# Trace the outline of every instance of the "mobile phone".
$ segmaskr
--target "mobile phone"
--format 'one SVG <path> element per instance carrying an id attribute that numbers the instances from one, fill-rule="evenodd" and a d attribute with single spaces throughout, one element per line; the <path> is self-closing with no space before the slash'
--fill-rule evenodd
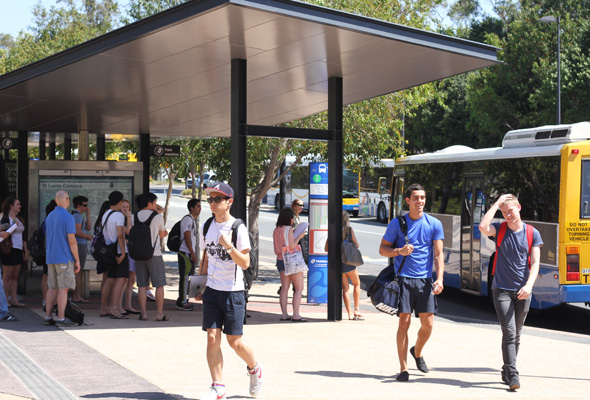
<path id="1" fill-rule="evenodd" d="M 9 228 L 10 226 L 10 224 L 8 223 L 2 223 L 4 224 L 0 224 L 0 231 L 3 231 Z"/>

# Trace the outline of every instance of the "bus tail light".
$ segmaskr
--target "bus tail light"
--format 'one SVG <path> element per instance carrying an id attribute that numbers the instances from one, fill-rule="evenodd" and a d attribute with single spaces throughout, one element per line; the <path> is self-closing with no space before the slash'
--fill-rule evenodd
<path id="1" fill-rule="evenodd" d="M 580 263 L 579 248 L 572 246 L 567 246 L 566 253 L 567 260 L 566 281 L 580 281 Z"/>

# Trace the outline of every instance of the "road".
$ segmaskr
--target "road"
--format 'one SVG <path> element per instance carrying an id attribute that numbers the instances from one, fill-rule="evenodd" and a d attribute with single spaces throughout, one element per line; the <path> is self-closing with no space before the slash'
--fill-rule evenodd
<path id="1" fill-rule="evenodd" d="M 366 290 L 375 277 L 387 264 L 387 259 L 378 255 L 378 246 L 387 226 L 377 222 L 373 219 L 367 218 L 353 218 L 351 224 L 359 242 L 365 264 L 359 268 L 363 288 L 362 299 L 366 299 Z M 447 319 L 477 321 L 485 323 L 497 323 L 497 318 L 493 307 L 486 298 L 480 298 L 464 293 L 452 288 L 446 288 L 443 295 L 439 296 L 439 315 Z M 559 331 L 586 334 L 590 336 L 590 309 L 582 304 L 569 304 L 541 312 L 537 311 L 530 312 L 526 325 Z M 272 233 L 275 226 L 278 213 L 273 209 L 262 207 L 259 218 L 259 232 L 260 236 L 259 251 L 259 258 L 266 262 L 274 262 L 275 258 L 272 241 Z M 186 205 L 188 198 L 180 197 L 181 190 L 174 189 L 169 208 L 167 228 L 171 229 L 174 224 L 187 213 Z M 207 217 L 211 215 L 208 203 L 203 202 L 200 224 L 204 222 Z M 159 196 L 159 204 L 164 205 L 165 198 L 163 190 L 156 187 L 151 189 Z M 303 213 L 303 221 L 307 220 L 307 215 Z"/>

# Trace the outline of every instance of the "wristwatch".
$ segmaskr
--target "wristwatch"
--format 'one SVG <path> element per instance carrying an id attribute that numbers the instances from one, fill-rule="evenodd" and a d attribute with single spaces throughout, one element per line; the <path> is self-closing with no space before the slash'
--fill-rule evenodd
<path id="1" fill-rule="evenodd" d="M 232 246 L 228 249 L 226 249 L 226 251 L 229 255 L 235 248 L 236 247 Z"/>

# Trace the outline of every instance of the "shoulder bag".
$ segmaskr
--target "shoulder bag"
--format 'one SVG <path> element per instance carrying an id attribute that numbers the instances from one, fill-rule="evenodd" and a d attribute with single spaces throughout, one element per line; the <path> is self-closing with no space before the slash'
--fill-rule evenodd
<path id="1" fill-rule="evenodd" d="M 348 229 L 347 240 L 343 241 L 341 249 L 341 256 L 342 264 L 350 265 L 357 267 L 363 265 L 362 255 L 360 251 L 352 240 L 351 232 L 349 227 Z"/>
<path id="2" fill-rule="evenodd" d="M 283 226 L 284 234 L 284 239 L 285 245 L 282 250 L 282 254 L 285 267 L 285 275 L 293 275 L 302 272 L 308 271 L 308 268 L 304 260 L 300 245 L 298 245 L 292 250 L 290 249 L 288 237 L 288 229 L 292 229 L 289 226 L 287 230 Z"/>

